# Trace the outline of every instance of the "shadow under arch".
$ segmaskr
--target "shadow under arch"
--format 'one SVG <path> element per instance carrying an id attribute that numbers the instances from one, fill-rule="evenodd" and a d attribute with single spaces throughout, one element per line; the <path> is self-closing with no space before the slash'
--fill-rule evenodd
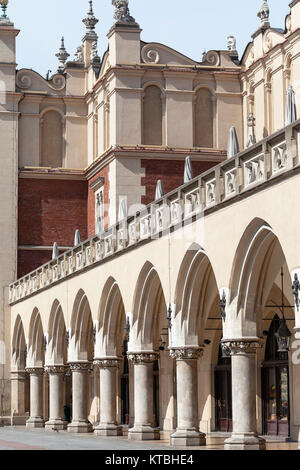
<path id="1" fill-rule="evenodd" d="M 144 265 L 139 275 L 135 289 L 133 307 L 133 319 L 132 323 L 135 327 L 135 336 L 134 340 L 144 348 L 150 350 L 158 348 L 159 336 L 158 328 L 161 316 L 166 322 L 167 314 L 167 307 L 165 297 L 159 275 L 154 266 L 148 261 Z M 132 334 L 130 337 L 130 343 L 132 340 Z"/>
<path id="2" fill-rule="evenodd" d="M 98 328 L 99 348 L 100 357 L 112 356 L 120 356 L 122 353 L 122 348 L 123 338 L 125 334 L 125 327 L 126 319 L 123 301 L 119 286 L 114 278 L 110 277 L 106 282 L 101 295 L 98 318 L 99 322 Z"/>
<path id="3" fill-rule="evenodd" d="M 204 328 L 208 317 L 214 305 L 219 302 L 219 294 L 216 280 L 212 266 L 208 257 L 204 251 L 199 245 L 194 243 L 186 253 L 180 266 L 175 293 L 175 303 L 176 307 L 175 318 L 179 318 L 180 332 L 182 342 L 196 345 L 203 341 Z"/>
<path id="4" fill-rule="evenodd" d="M 80 288 L 75 298 L 73 306 L 70 327 L 70 341 L 69 350 L 70 356 L 68 359 L 79 361 L 92 361 L 93 359 L 94 348 L 93 335 L 93 324 L 90 306 L 88 299 L 84 291 Z"/>
<path id="5" fill-rule="evenodd" d="M 45 356 L 44 347 L 44 335 L 40 313 L 38 309 L 34 308 L 31 318 L 30 323 L 29 332 L 28 347 L 27 366 L 29 365 L 35 367 L 43 367 L 44 363 Z"/>
<path id="6" fill-rule="evenodd" d="M 64 317 L 61 305 L 59 301 L 55 299 L 52 306 L 49 319 L 48 326 L 48 337 L 47 358 L 47 362 L 56 365 L 62 365 L 66 363 L 67 357 L 66 333 L 66 329 Z"/>
<path id="7" fill-rule="evenodd" d="M 283 268 L 285 279 L 290 281 L 291 286 L 290 270 L 287 265 L 286 259 L 279 240 L 272 228 L 267 222 L 256 217 L 248 226 L 244 232 L 239 243 L 235 256 L 233 264 L 230 282 L 230 308 L 235 312 L 237 318 L 241 316 L 242 323 L 240 327 L 243 336 L 257 336 L 261 328 L 259 324 L 260 316 L 261 312 L 267 301 L 274 283 L 279 282 L 281 268 Z M 291 297 L 288 302 L 292 301 Z"/>
<path id="8" fill-rule="evenodd" d="M 26 343 L 23 324 L 22 320 L 19 314 L 16 319 L 13 332 L 12 343 L 12 370 L 17 370 L 24 371 L 26 366 Z"/>

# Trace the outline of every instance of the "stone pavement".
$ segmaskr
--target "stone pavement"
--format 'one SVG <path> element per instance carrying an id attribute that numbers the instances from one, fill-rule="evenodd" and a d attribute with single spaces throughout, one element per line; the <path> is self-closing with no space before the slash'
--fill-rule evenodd
<path id="1" fill-rule="evenodd" d="M 169 445 L 169 435 L 166 433 L 162 433 L 160 441 L 151 441 L 140 443 L 127 440 L 127 437 L 105 438 L 97 436 L 92 433 L 88 434 L 71 434 L 61 430 L 59 433 L 38 429 L 34 430 L 26 428 L 22 426 L 16 427 L 6 427 L 0 428 L 0 450 L 109 450 L 122 450 L 126 451 L 135 450 L 153 450 L 157 451 L 162 450 L 168 451 L 176 449 Z M 207 437 L 207 446 L 203 447 L 177 447 L 176 450 L 191 450 L 195 451 L 202 450 L 223 450 L 224 436 L 213 435 Z M 298 450 L 298 443 L 290 443 L 283 440 L 270 438 L 266 448 L 269 450 Z"/>

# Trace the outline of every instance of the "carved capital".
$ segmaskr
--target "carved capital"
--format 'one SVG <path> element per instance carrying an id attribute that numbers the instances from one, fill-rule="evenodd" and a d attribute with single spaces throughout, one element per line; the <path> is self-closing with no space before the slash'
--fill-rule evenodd
<path id="1" fill-rule="evenodd" d="M 170 357 L 177 360 L 182 360 L 197 359 L 203 356 L 203 348 L 199 347 L 179 347 L 177 348 L 171 348 L 170 351 Z"/>
<path id="2" fill-rule="evenodd" d="M 43 375 L 44 373 L 44 368 L 42 367 L 28 367 L 27 369 L 26 367 L 26 372 L 30 374 L 31 375 Z"/>
<path id="3" fill-rule="evenodd" d="M 93 363 L 94 365 L 102 369 L 113 368 L 118 368 L 119 366 L 119 362 L 120 362 L 118 358 L 103 358 L 101 359 L 95 359 Z"/>
<path id="4" fill-rule="evenodd" d="M 257 349 L 263 346 L 259 338 L 243 338 L 241 339 L 236 339 L 222 340 L 222 346 L 228 351 L 228 355 L 234 356 L 235 355 L 251 354 L 255 354 Z"/>
<path id="5" fill-rule="evenodd" d="M 127 352 L 128 360 L 132 361 L 135 365 L 137 365 L 147 363 L 151 363 L 158 359 L 159 358 L 159 354 L 154 352 L 141 352 L 135 353 L 129 352 L 128 354 Z"/>
<path id="6" fill-rule="evenodd" d="M 61 374 L 65 372 L 66 371 L 66 367 L 63 365 L 52 365 L 50 366 L 46 366 L 44 367 L 45 373 L 50 374 Z"/>
<path id="7" fill-rule="evenodd" d="M 72 372 L 75 371 L 82 371 L 89 370 L 90 366 L 90 363 L 88 362 L 71 362 L 68 364 Z"/>

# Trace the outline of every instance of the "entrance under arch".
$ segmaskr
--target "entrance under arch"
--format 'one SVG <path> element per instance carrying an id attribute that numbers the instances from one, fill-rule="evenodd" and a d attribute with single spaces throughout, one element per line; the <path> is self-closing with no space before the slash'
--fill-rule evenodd
<path id="1" fill-rule="evenodd" d="M 290 432 L 290 411 L 289 388 L 289 375 L 288 352 L 278 352 L 278 347 L 275 334 L 278 330 L 280 323 L 279 317 L 275 315 L 268 332 L 265 355 L 265 359 L 262 365 L 262 388 L 263 410 L 263 432 L 267 435 L 289 436 Z"/>
<path id="2" fill-rule="evenodd" d="M 232 399 L 231 376 L 231 358 L 229 357 L 224 358 L 222 355 L 222 350 L 221 345 L 219 346 L 218 361 L 217 365 L 215 368 L 215 403 L 216 431 L 223 432 L 232 432 Z"/>

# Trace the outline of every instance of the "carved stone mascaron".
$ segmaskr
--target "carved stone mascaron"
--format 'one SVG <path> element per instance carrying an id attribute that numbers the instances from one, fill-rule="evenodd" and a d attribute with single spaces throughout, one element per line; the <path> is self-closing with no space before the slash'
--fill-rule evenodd
<path id="1" fill-rule="evenodd" d="M 241 339 L 236 339 L 222 340 L 222 344 L 225 345 L 226 350 L 228 351 L 229 355 L 234 356 L 232 355 L 251 354 L 255 354 L 257 349 L 261 347 L 262 347 L 262 345 L 259 339 L 260 338 L 245 338 Z"/>
<path id="2" fill-rule="evenodd" d="M 42 367 L 28 367 L 27 369 L 26 367 L 26 372 L 30 374 L 31 375 L 43 375 L 44 373 L 44 368 Z"/>
<path id="3" fill-rule="evenodd" d="M 159 354 L 154 352 L 136 352 L 138 353 L 133 352 L 129 352 L 128 354 L 127 352 L 128 360 L 132 361 L 135 365 L 137 365 L 147 363 L 151 363 L 158 359 L 159 358 Z"/>
<path id="4" fill-rule="evenodd" d="M 117 358 L 102 358 L 100 359 L 95 359 L 93 363 L 94 365 L 102 369 L 113 368 L 118 368 L 120 360 Z"/>
<path id="5" fill-rule="evenodd" d="M 66 369 L 67 368 L 63 365 L 49 365 L 44 367 L 45 373 L 51 374 L 55 374 L 64 373 Z"/>
<path id="6" fill-rule="evenodd" d="M 177 360 L 183 360 L 196 359 L 200 358 L 203 354 L 203 348 L 199 347 L 173 347 L 175 348 L 170 348 L 170 357 Z"/>
<path id="7" fill-rule="evenodd" d="M 72 372 L 73 371 L 82 371 L 89 370 L 90 366 L 90 363 L 88 362 L 71 362 L 68 364 Z"/>

